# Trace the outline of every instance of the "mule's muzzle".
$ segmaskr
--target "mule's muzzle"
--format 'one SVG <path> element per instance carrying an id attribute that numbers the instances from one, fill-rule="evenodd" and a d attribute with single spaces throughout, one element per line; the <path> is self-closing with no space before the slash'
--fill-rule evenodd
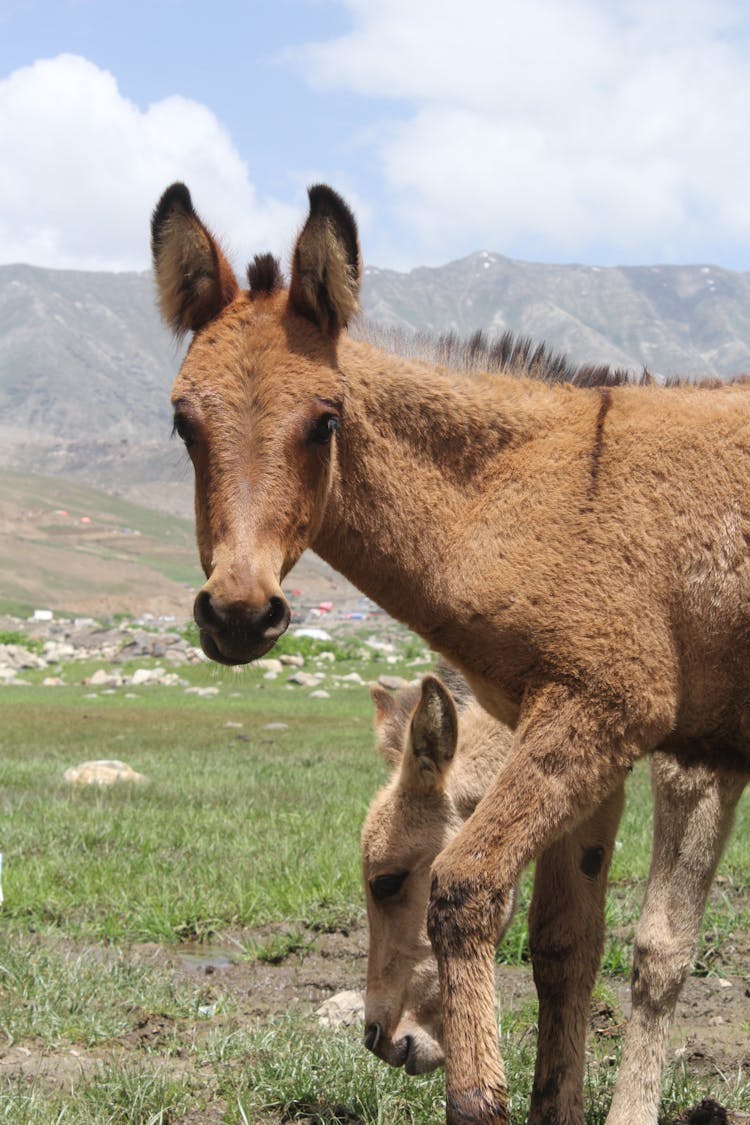
<path id="1" fill-rule="evenodd" d="M 197 595 L 194 604 L 194 619 L 200 631 L 201 648 L 211 660 L 227 665 L 245 664 L 260 657 L 270 650 L 289 625 L 290 611 L 287 602 L 280 595 L 272 595 L 259 607 L 250 607 L 244 602 L 223 602 L 205 586 Z"/>

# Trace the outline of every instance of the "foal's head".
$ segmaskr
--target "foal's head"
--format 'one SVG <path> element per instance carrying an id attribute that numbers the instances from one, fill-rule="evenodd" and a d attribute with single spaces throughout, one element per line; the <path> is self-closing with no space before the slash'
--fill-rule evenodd
<path id="1" fill-rule="evenodd" d="M 427 933 L 427 913 L 433 861 L 461 828 L 511 755 L 513 733 L 482 709 L 461 676 L 445 664 L 439 665 L 440 679 L 428 674 L 419 685 L 394 694 L 373 687 L 377 746 L 393 771 L 389 782 L 372 800 L 362 833 L 362 862 L 370 933 L 367 980 L 365 1045 L 380 1057 L 414 1075 L 433 1069 L 443 1063 L 443 1025 L 437 965 Z"/>
<path id="2" fill-rule="evenodd" d="M 289 290 L 283 290 L 279 266 L 270 256 L 258 257 L 248 271 L 248 289 L 241 288 L 217 242 L 195 212 L 186 186 L 174 183 L 162 196 L 152 217 L 152 254 L 162 316 L 176 334 L 192 333 L 192 341 L 172 391 L 175 431 L 185 444 L 194 467 L 197 534 L 201 561 L 207 580 L 195 599 L 194 613 L 206 654 L 228 665 L 247 662 L 265 653 L 289 625 L 289 610 L 279 584 L 319 531 L 335 465 L 337 434 L 343 422 L 342 394 L 336 361 L 338 335 L 357 308 L 361 267 L 356 225 L 347 205 L 323 184 L 310 189 L 310 213 L 295 246 Z"/>
<path id="3" fill-rule="evenodd" d="M 438 678 L 426 675 L 421 685 L 393 696 L 381 688 L 373 688 L 378 749 L 394 770 L 390 782 L 373 798 L 362 833 L 362 862 L 370 934 L 367 979 L 365 1045 L 385 1061 L 412 1074 L 430 1071 L 443 1063 L 442 1015 L 436 962 L 427 933 L 426 918 L 433 861 L 463 822 L 450 791 L 450 776 L 458 739 L 458 716 L 452 696 Z"/>

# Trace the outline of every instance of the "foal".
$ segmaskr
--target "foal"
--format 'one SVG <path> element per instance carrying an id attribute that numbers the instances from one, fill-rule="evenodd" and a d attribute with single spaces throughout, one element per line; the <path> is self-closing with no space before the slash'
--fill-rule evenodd
<path id="1" fill-rule="evenodd" d="M 437 965 L 426 930 L 431 865 L 439 853 L 461 829 L 500 770 L 508 768 L 513 734 L 479 707 L 461 679 L 445 667 L 454 695 L 433 675 L 394 696 L 378 686 L 372 689 L 378 750 L 392 770 L 390 781 L 372 800 L 362 833 L 362 860 L 370 935 L 367 980 L 365 1045 L 382 1059 L 415 1075 L 443 1064 L 443 1029 Z M 734 776 L 706 768 L 682 769 L 663 754 L 651 758 L 656 812 L 653 855 L 644 905 L 635 939 L 632 1015 L 627 1027 L 623 1060 L 606 1125 L 637 1125 L 657 1119 L 669 1029 L 678 995 L 693 960 L 706 898 L 743 786 Z M 529 937 L 539 1004 L 539 1035 L 529 1125 L 579 1120 L 590 996 L 603 950 L 606 883 L 624 796 L 621 788 L 585 823 L 566 836 L 537 863 L 529 921 Z M 679 850 L 662 813 L 669 806 L 673 822 L 691 823 Z M 556 944 L 563 954 L 556 963 L 538 953 Z"/>
<path id="2" fill-rule="evenodd" d="M 535 856 L 559 854 L 559 843 L 617 791 L 635 759 L 651 752 L 675 755 L 688 766 L 703 760 L 744 776 L 750 768 L 750 394 L 746 387 L 573 386 L 575 371 L 552 383 L 517 370 L 468 378 L 429 364 L 390 356 L 347 335 L 346 325 L 357 309 L 361 263 L 355 218 L 335 192 L 321 184 L 310 190 L 310 213 L 296 243 L 288 292 L 273 258 L 256 259 L 243 290 L 182 184 L 170 187 L 152 218 L 152 248 L 161 311 L 173 330 L 194 335 L 172 392 L 175 429 L 187 447 L 195 470 L 197 538 L 206 580 L 193 609 L 205 653 L 226 664 L 246 663 L 268 651 L 289 624 L 289 610 L 280 582 L 309 546 L 392 615 L 404 622 L 464 672 L 482 706 L 514 730 L 513 768 L 501 771 L 475 810 L 434 862 L 427 925 L 438 960 L 444 1021 L 447 1120 L 452 1125 L 507 1125 L 507 1090 L 495 1025 L 494 950 L 507 923 L 518 875 Z M 672 838 L 676 855 L 691 827 L 666 807 L 663 839 Z M 554 978 L 569 950 L 555 939 L 536 953 Z M 582 1120 L 576 1107 L 565 1120 Z"/>

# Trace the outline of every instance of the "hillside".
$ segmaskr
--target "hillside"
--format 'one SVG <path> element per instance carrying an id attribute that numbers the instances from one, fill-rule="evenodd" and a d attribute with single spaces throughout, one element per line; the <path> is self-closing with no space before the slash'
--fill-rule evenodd
<path id="1" fill-rule="evenodd" d="M 37 607 L 68 614 L 106 616 L 115 613 L 171 614 L 181 619 L 189 618 L 192 600 L 191 590 L 201 583 L 192 525 L 188 520 L 171 518 L 77 483 L 58 479 L 24 476 L 0 470 L 0 613 L 14 613 L 24 616 Z"/>

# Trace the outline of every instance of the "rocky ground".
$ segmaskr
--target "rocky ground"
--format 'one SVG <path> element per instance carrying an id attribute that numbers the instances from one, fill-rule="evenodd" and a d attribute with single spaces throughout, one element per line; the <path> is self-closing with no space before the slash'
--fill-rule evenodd
<path id="1" fill-rule="evenodd" d="M 106 624 L 91 617 L 70 618 L 55 615 L 25 619 L 0 615 L 0 684 L 19 684 L 28 671 L 48 671 L 42 682 L 47 686 L 58 686 L 64 682 L 74 682 L 73 676 L 63 680 L 63 669 L 81 662 L 100 662 L 109 666 L 93 673 L 85 682 L 95 689 L 111 689 L 155 683 L 165 686 L 180 686 L 193 692 L 216 693 L 217 688 L 190 688 L 178 673 L 181 668 L 207 661 L 197 644 L 197 631 L 185 622 L 178 622 L 172 617 L 145 616 Z M 345 639 L 363 628 L 370 637 L 368 644 L 395 653 L 390 637 L 404 638 L 404 630 L 394 624 L 379 608 L 351 588 L 336 587 L 337 601 L 316 594 L 332 593 L 324 576 L 320 588 L 290 594 L 293 613 L 290 635 L 306 635 L 321 640 L 336 638 Z M 287 656 L 254 662 L 270 679 L 281 674 L 285 665 L 303 668 L 303 659 Z M 309 688 L 320 688 L 325 673 L 300 672 L 296 683 Z M 122 667 L 142 660 L 150 666 L 125 672 Z"/>

